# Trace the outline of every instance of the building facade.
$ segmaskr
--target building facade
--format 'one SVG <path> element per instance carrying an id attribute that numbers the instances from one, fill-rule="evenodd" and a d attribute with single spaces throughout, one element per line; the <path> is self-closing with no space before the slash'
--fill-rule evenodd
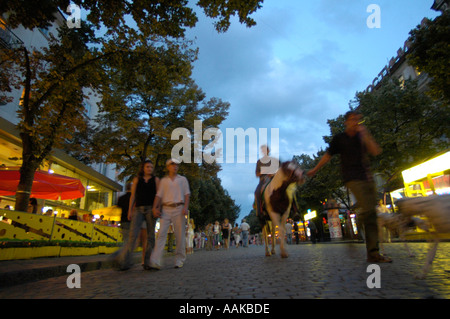
<path id="1" fill-rule="evenodd" d="M 86 215 L 94 210 L 115 205 L 118 193 L 123 191 L 123 186 L 117 181 L 117 173 L 113 165 L 99 164 L 88 166 L 78 161 L 61 150 L 54 149 L 51 156 L 43 163 L 42 169 L 54 173 L 80 179 L 85 188 L 85 196 L 79 199 L 60 201 L 38 200 L 39 212 L 45 212 L 46 208 L 51 208 L 58 213 L 58 217 L 68 217 L 70 210 L 77 209 L 79 215 Z M 7 95 L 13 98 L 10 103 L 0 105 L 0 167 L 22 166 L 22 145 L 18 129 L 16 127 L 20 120 L 17 114 L 21 97 L 23 93 L 23 88 L 18 88 Z M 12 30 L 7 26 L 4 17 L 0 17 L 0 50 L 24 46 L 29 49 L 34 48 L 39 49 L 47 46 L 50 33 L 57 34 L 57 28 L 67 22 L 62 12 L 57 12 L 55 22 L 47 29 L 36 28 L 32 31 L 20 26 Z M 97 114 L 99 97 L 91 93 L 84 102 L 85 108 L 85 115 L 92 120 Z M 14 208 L 15 200 L 14 196 L 2 196 L 0 205 L 2 209 L 6 206 Z"/>
<path id="2" fill-rule="evenodd" d="M 396 56 L 392 57 L 389 62 L 379 73 L 367 87 L 365 92 L 370 92 L 377 89 L 383 78 L 388 77 L 398 79 L 401 83 L 407 80 L 418 80 L 418 89 L 422 91 L 422 90 L 426 89 L 429 79 L 427 75 L 419 72 L 416 68 L 408 64 L 406 59 L 410 45 L 406 39 L 403 46 L 398 49 Z M 432 10 L 443 12 L 450 9 L 450 0 L 435 0 L 431 8 Z M 421 21 L 421 25 L 423 25 L 426 19 L 425 18 Z"/>

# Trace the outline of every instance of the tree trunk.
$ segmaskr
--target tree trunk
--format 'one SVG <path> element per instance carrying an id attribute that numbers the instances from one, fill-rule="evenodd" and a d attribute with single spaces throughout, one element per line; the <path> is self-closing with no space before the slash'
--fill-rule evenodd
<path id="1" fill-rule="evenodd" d="M 20 178 L 18 186 L 16 193 L 16 198 L 15 211 L 22 211 L 26 212 L 28 208 L 29 200 L 33 183 L 35 172 L 38 166 L 33 163 L 30 165 L 24 161 L 20 169 Z"/>

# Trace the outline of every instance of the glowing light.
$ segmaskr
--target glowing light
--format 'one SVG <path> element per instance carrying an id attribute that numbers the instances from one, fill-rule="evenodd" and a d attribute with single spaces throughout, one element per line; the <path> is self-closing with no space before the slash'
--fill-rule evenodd
<path id="1" fill-rule="evenodd" d="M 304 215 L 304 219 L 305 221 L 315 218 L 317 216 L 317 212 L 316 211 L 312 211 L 309 209 L 308 208 L 308 213 Z"/>
<path id="2" fill-rule="evenodd" d="M 425 162 L 406 170 L 402 172 L 403 178 L 405 183 L 411 183 L 418 180 L 425 178 L 429 175 L 438 174 L 450 168 L 450 151 L 444 154 Z"/>

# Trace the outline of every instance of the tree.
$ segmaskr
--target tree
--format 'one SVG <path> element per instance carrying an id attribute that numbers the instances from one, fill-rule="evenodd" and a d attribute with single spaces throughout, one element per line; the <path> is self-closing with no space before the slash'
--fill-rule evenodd
<path id="1" fill-rule="evenodd" d="M 32 51 L 25 47 L 1 51 L 2 62 L 2 77 L 7 92 L 13 87 L 24 87 L 18 113 L 20 120 L 18 126 L 23 147 L 21 173 L 16 196 L 16 209 L 26 211 L 29 197 L 35 172 L 54 147 L 61 147 L 66 139 L 70 139 L 73 133 L 86 126 L 83 102 L 87 92 L 83 89 L 89 87 L 94 88 L 98 86 L 98 71 L 96 62 L 102 57 L 108 54 L 98 55 L 86 47 L 85 43 L 91 36 L 88 29 L 84 28 L 76 29 L 61 28 L 59 39 L 50 34 L 49 46 L 41 51 Z M 16 76 L 6 78 L 12 70 L 16 72 Z"/>
<path id="2" fill-rule="evenodd" d="M 192 218 L 194 218 L 196 225 L 203 226 L 216 221 L 222 222 L 226 217 L 232 223 L 238 219 L 240 208 L 231 198 L 227 191 L 223 189 L 220 179 L 216 177 L 204 176 L 191 177 L 191 193 L 192 201 L 190 204 L 190 214 Z"/>
<path id="3" fill-rule="evenodd" d="M 428 93 L 434 99 L 443 102 L 442 106 L 446 107 L 450 107 L 450 75 L 448 71 L 450 68 L 450 12 L 447 10 L 433 20 L 426 19 L 424 24 L 417 27 L 410 31 L 410 36 L 408 40 L 410 45 L 407 57 L 409 63 L 418 68 L 420 72 L 426 72 L 431 78 Z"/>
<path id="4" fill-rule="evenodd" d="M 356 101 L 359 105 L 358 109 L 364 116 L 366 125 L 383 150 L 381 154 L 372 160 L 371 166 L 374 172 L 382 173 L 387 181 L 387 188 L 399 187 L 403 186 L 401 174 L 402 171 L 449 147 L 450 128 L 448 124 L 450 117 L 450 109 L 442 106 L 417 89 L 417 81 L 408 80 L 401 86 L 398 80 L 390 79 L 382 82 L 380 88 L 372 92 L 363 92 L 357 93 Z"/>
<path id="5" fill-rule="evenodd" d="M 354 101 L 351 101 L 350 110 L 357 109 L 364 117 L 364 123 L 382 149 L 382 153 L 375 157 L 370 157 L 372 174 L 381 174 L 386 181 L 384 189 L 395 189 L 403 186 L 401 172 L 410 167 L 449 147 L 450 129 L 447 122 L 450 117 L 450 110 L 418 90 L 417 81 L 407 80 L 401 86 L 399 81 L 394 79 L 384 79 L 377 90 L 370 92 L 358 92 Z M 322 209 L 322 204 L 325 199 L 334 198 L 350 208 L 349 193 L 343 186 L 340 170 L 339 156 L 334 156 L 329 163 L 318 172 L 314 178 L 307 180 L 297 193 L 297 199 L 301 212 L 309 208 L 318 210 Z M 305 154 L 294 158 L 304 170 L 313 168 L 326 151 L 320 149 L 313 159 Z M 336 119 L 328 120 L 331 135 L 324 137 L 324 141 L 329 143 L 334 135 L 344 130 L 344 118 L 341 114 Z"/>
<path id="6" fill-rule="evenodd" d="M 82 6 L 88 12 L 86 21 L 81 21 L 81 28 L 62 28 L 58 37 L 51 36 L 49 48 L 41 51 L 23 47 L 1 51 L 0 76 L 1 101 L 9 101 L 8 93 L 14 88 L 24 87 L 24 93 L 20 105 L 19 115 L 20 119 L 19 128 L 23 146 L 23 162 L 21 168 L 21 176 L 16 197 L 16 209 L 26 211 L 35 171 L 53 148 L 61 145 L 77 132 L 86 132 L 83 114 L 84 88 L 99 89 L 105 69 L 103 63 L 108 59 L 114 59 L 139 47 L 139 38 L 156 42 L 162 37 L 180 38 L 184 36 L 185 27 L 194 27 L 197 19 L 192 9 L 187 6 L 188 0 L 178 1 L 168 0 L 155 2 L 142 0 L 126 1 L 90 1 L 76 0 L 72 3 Z M 31 2 L 23 0 L 5 0 L 0 3 L 0 14 L 4 16 L 9 27 L 14 28 L 21 24 L 30 30 L 36 27 L 45 28 L 57 19 L 55 13 L 59 10 L 65 12 L 70 0 L 40 0 Z M 212 11 L 207 13 L 226 22 L 236 11 L 244 22 L 251 26 L 252 20 L 246 16 L 257 9 L 262 0 L 253 2 L 254 8 L 245 7 L 241 1 L 229 3 L 224 1 L 211 4 L 202 1 L 201 6 L 227 8 L 225 16 L 223 9 L 217 15 Z M 98 31 L 102 25 L 107 29 L 107 33 L 94 37 L 94 24 Z M 132 17 L 138 28 L 131 27 L 127 17 Z M 140 51 L 141 57 L 145 59 L 145 52 Z M 218 31 L 227 31 L 222 28 Z"/>
<path id="7" fill-rule="evenodd" d="M 257 217 L 255 209 L 252 209 L 249 214 L 245 217 L 247 223 L 249 224 L 250 228 L 250 233 L 255 234 L 262 232 L 262 230 L 260 222 L 258 217 Z"/>
<path id="8" fill-rule="evenodd" d="M 138 50 L 148 55 L 146 59 L 139 58 L 139 53 L 133 52 L 127 56 L 122 55 L 119 60 L 113 61 L 108 68 L 102 91 L 102 98 L 99 115 L 96 119 L 90 152 L 93 162 L 114 163 L 121 172 L 119 178 L 124 179 L 135 174 L 140 163 L 149 158 L 155 163 L 156 172 L 160 174 L 166 160 L 171 157 L 171 149 L 177 141 L 173 141 L 171 134 L 176 128 L 185 128 L 193 132 L 195 120 L 202 120 L 205 127 L 217 127 L 226 118 L 229 104 L 215 98 L 206 101 L 206 96 L 190 77 L 192 68 L 191 61 L 196 57 L 196 52 L 171 43 L 166 45 L 155 47 L 149 44 Z"/>
<path id="9" fill-rule="evenodd" d="M 75 0 L 3 0 L 0 4 L 0 15 L 7 14 L 7 22 L 13 29 L 21 24 L 26 28 L 31 29 L 38 27 L 45 28 L 57 19 L 53 14 L 58 11 L 66 12 L 70 3 L 77 5 L 87 11 L 87 20 L 99 28 L 103 25 L 111 32 L 118 30 L 122 31 L 133 28 L 129 26 L 134 25 L 146 36 L 153 35 L 158 35 L 177 38 L 184 37 L 185 29 L 194 27 L 198 19 L 193 9 L 188 6 L 189 0 L 161 0 L 157 1 L 141 0 L 105 0 L 97 1 Z M 198 0 L 197 5 L 203 9 L 206 16 L 216 19 L 215 25 L 218 32 L 226 32 L 231 24 L 230 18 L 237 14 L 240 22 L 250 27 L 257 23 L 249 16 L 261 8 L 262 0 L 237 0 L 233 1 L 221 0 Z"/>

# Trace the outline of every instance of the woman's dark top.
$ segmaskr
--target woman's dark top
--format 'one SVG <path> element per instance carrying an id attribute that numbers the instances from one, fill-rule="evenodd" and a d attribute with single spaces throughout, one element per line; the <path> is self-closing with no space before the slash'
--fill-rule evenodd
<path id="1" fill-rule="evenodd" d="M 135 197 L 136 207 L 143 206 L 152 206 L 153 204 L 156 193 L 156 185 L 155 178 L 153 175 L 147 182 L 141 177 L 139 177 L 138 183 L 136 189 Z"/>

